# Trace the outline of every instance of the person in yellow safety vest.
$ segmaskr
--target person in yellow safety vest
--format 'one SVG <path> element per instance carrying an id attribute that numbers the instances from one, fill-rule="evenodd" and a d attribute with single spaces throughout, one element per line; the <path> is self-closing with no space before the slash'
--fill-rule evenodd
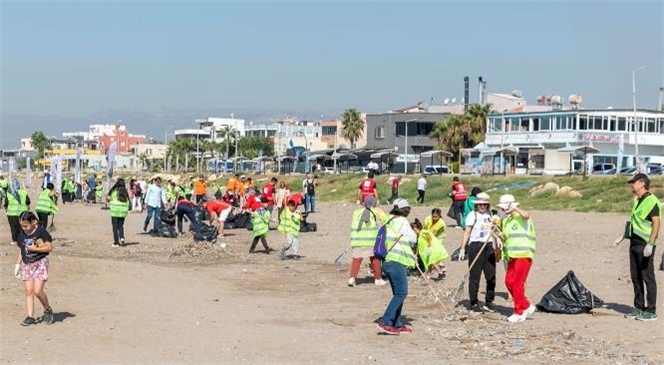
<path id="1" fill-rule="evenodd" d="M 501 226 L 503 243 L 502 250 L 508 264 L 505 276 L 505 285 L 513 299 L 513 314 L 506 319 L 510 322 L 515 323 L 525 321 L 527 317 L 531 315 L 536 311 L 536 307 L 529 301 L 525 294 L 525 285 L 536 249 L 536 237 L 535 228 L 528 211 L 518 207 L 519 203 L 509 194 L 501 195 L 498 205 L 502 219 Z"/>
<path id="2" fill-rule="evenodd" d="M 397 198 L 393 203 L 393 208 L 390 212 L 391 220 L 386 223 L 386 247 L 388 251 L 383 264 L 383 269 L 389 280 L 393 296 L 377 326 L 381 333 L 396 335 L 409 333 L 413 331 L 404 325 L 402 315 L 403 304 L 408 294 L 408 285 L 407 276 L 408 268 L 414 268 L 417 263 L 412 248 L 417 243 L 417 236 L 411 227 L 407 219 L 411 209 L 409 202 L 402 198 Z"/>
<path id="3" fill-rule="evenodd" d="M 385 212 L 376 207 L 377 201 L 374 196 L 367 196 L 364 202 L 364 207 L 356 210 L 353 214 L 351 225 L 351 229 L 350 238 L 353 258 L 351 263 L 350 276 L 348 280 L 348 286 L 355 286 L 357 276 L 364 258 L 369 258 L 373 272 L 375 285 L 383 286 L 388 283 L 382 279 L 381 261 L 373 255 L 373 248 L 378 232 L 378 227 L 390 219 Z"/>
<path id="4" fill-rule="evenodd" d="M 9 182 L 8 181 L 4 176 L 0 175 L 0 203 L 4 208 L 5 199 L 7 195 L 9 186 Z"/>
<path id="5" fill-rule="evenodd" d="M 21 227 L 19 218 L 22 213 L 29 210 L 30 200 L 27 191 L 20 186 L 20 182 L 16 179 L 14 179 L 11 185 L 5 200 L 4 205 L 10 228 L 12 240 L 11 244 L 16 245 Z"/>
<path id="6" fill-rule="evenodd" d="M 74 181 L 74 177 L 72 177 L 68 180 L 65 180 L 64 184 L 63 193 L 63 204 L 66 202 L 73 202 L 75 196 L 76 186 Z"/>
<path id="7" fill-rule="evenodd" d="M 125 246 L 124 223 L 126 217 L 127 217 L 130 205 L 129 194 L 123 179 L 119 179 L 114 186 L 110 195 L 109 208 L 111 219 L 114 242 L 113 243 L 113 247 Z"/>
<path id="8" fill-rule="evenodd" d="M 102 202 L 103 198 L 103 194 L 104 192 L 103 185 L 100 183 L 102 182 L 97 182 L 97 184 L 95 188 L 95 202 Z"/>
<path id="9" fill-rule="evenodd" d="M 431 279 L 431 273 L 435 270 L 438 274 L 438 280 L 442 280 L 445 276 L 443 269 L 442 261 L 449 258 L 449 254 L 443 245 L 442 240 L 437 237 L 431 230 L 424 228 L 424 226 L 419 219 L 415 219 L 415 221 L 411 223 L 411 227 L 418 236 L 418 241 L 417 249 L 418 255 L 424 266 L 427 280 Z"/>
<path id="10" fill-rule="evenodd" d="M 260 239 L 263 246 L 265 255 L 274 250 L 268 246 L 266 239 L 269 229 L 269 222 L 271 215 L 268 206 L 267 198 L 263 197 L 260 200 L 262 206 L 252 213 L 252 220 L 253 240 L 249 252 L 254 254 L 256 245 Z"/>
<path id="11" fill-rule="evenodd" d="M 295 260 L 300 260 L 299 249 L 300 223 L 303 219 L 301 213 L 296 211 L 296 205 L 294 201 L 289 201 L 286 209 L 284 209 L 280 216 L 279 221 L 278 231 L 285 235 L 285 242 L 279 250 L 279 257 L 282 261 L 286 259 L 286 251 L 293 247 L 293 254 L 292 258 Z"/>
<path id="12" fill-rule="evenodd" d="M 54 184 L 49 182 L 46 187 L 39 195 L 37 203 L 35 208 L 39 221 L 39 226 L 46 228 L 48 227 L 48 216 L 53 215 L 58 212 L 58 208 L 56 204 L 57 194 L 55 191 Z"/>
<path id="13" fill-rule="evenodd" d="M 446 232 L 446 225 L 442 217 L 442 212 L 440 208 L 435 208 L 431 210 L 431 215 L 427 216 L 424 221 L 422 229 L 431 232 L 436 238 L 442 242 L 444 240 Z M 445 275 L 446 270 L 446 266 L 441 263 L 436 269 L 439 273 L 439 278 L 442 279 Z"/>
<path id="14" fill-rule="evenodd" d="M 638 173 L 628 182 L 632 191 L 636 196 L 631 210 L 630 221 L 625 233 L 614 242 L 617 247 L 624 238 L 630 238 L 629 258 L 630 262 L 630 274 L 634 292 L 634 310 L 630 313 L 625 315 L 626 318 L 634 318 L 641 321 L 652 321 L 657 320 L 656 308 L 657 290 L 656 278 L 654 273 L 655 259 L 655 250 L 662 219 L 662 204 L 656 196 L 649 192 L 650 180 L 646 174 Z"/>

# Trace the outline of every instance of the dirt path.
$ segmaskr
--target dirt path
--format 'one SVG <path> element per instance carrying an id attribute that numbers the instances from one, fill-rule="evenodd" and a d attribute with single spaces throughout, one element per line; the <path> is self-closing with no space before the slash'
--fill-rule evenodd
<path id="1" fill-rule="evenodd" d="M 381 316 L 391 296 L 389 287 L 376 287 L 363 266 L 367 278 L 354 288 L 346 286 L 350 262 L 335 266 L 333 261 L 347 245 L 350 217 L 354 206 L 324 204 L 309 220 L 318 223 L 319 231 L 301 235 L 302 261 L 279 261 L 275 255 L 248 254 L 250 231 L 230 230 L 226 248 L 191 243 L 189 238 L 174 239 L 154 238 L 141 233 L 143 215 L 130 215 L 126 224 L 128 248 L 112 248 L 109 214 L 97 206 L 64 205 L 56 219 L 56 250 L 51 256 L 51 280 L 46 287 L 59 321 L 50 326 L 40 325 L 24 328 L 17 324 L 25 315 L 22 283 L 10 276 L 18 249 L 9 245 L 8 226 L 3 212 L 0 221 L 0 308 L 1 340 L 0 363 L 209 363 L 382 364 L 470 362 L 495 363 L 664 363 L 664 326 L 659 322 L 643 323 L 621 317 L 633 302 L 626 245 L 616 249 L 610 244 L 622 230 L 624 215 L 532 211 L 538 234 L 538 252 L 528 283 L 527 294 L 535 302 L 570 270 L 608 304 L 594 315 L 558 315 L 538 313 L 524 323 L 513 325 L 504 321 L 512 303 L 506 301 L 502 265 L 499 269 L 497 304 L 501 313 L 471 316 L 444 297 L 445 311 L 434 301 L 432 291 L 416 278 L 410 278 L 410 294 L 403 311 L 415 332 L 397 337 L 377 335 L 375 322 Z M 448 279 L 433 284 L 437 294 L 444 296 L 457 286 L 467 263 L 448 262 Z M 449 229 L 445 246 L 451 251 L 459 245 L 461 230 Z M 278 249 L 282 238 L 273 230 L 267 242 Z M 430 208 L 416 207 L 411 217 L 425 217 Z M 656 272 L 660 286 L 664 281 L 663 271 Z M 660 289 L 658 311 L 662 312 L 662 297 Z"/>

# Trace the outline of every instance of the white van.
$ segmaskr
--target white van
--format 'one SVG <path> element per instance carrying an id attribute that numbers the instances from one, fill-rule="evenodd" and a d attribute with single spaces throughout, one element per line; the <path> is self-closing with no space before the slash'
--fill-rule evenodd
<path id="1" fill-rule="evenodd" d="M 449 169 L 447 166 L 443 165 L 426 165 L 422 171 L 422 173 L 426 175 L 439 174 L 444 174 L 449 173 Z"/>

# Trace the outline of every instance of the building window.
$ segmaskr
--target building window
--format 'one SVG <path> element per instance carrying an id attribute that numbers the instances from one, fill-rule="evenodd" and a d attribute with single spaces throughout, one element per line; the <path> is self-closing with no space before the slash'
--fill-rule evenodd
<path id="1" fill-rule="evenodd" d="M 551 117 L 547 116 L 542 116 L 539 120 L 539 130 L 542 131 L 547 131 L 551 130 Z"/>
<path id="2" fill-rule="evenodd" d="M 322 129 L 322 135 L 325 136 L 332 136 L 336 135 L 337 127 L 335 126 L 323 126 Z"/>
<path id="3" fill-rule="evenodd" d="M 647 118 L 645 122 L 646 123 L 645 130 L 646 128 L 646 132 L 653 133 L 655 132 L 655 119 L 653 118 Z"/>
<path id="4" fill-rule="evenodd" d="M 588 121 L 587 117 L 583 116 L 579 118 L 579 130 L 588 130 Z"/>
<path id="5" fill-rule="evenodd" d="M 617 119 L 618 131 L 629 131 L 628 127 L 627 126 L 627 121 L 625 117 L 618 117 Z"/>
<path id="6" fill-rule="evenodd" d="M 375 129 L 375 138 L 378 139 L 385 139 L 386 126 L 382 125 L 381 126 L 377 126 Z"/>

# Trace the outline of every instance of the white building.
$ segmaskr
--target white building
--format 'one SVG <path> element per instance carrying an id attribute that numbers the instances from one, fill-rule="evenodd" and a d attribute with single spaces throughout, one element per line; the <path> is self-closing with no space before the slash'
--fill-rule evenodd
<path id="1" fill-rule="evenodd" d="M 635 113 L 630 109 L 582 109 L 580 110 L 560 110 L 524 113 L 508 113 L 494 114 L 487 117 L 487 131 L 483 148 L 476 151 L 470 151 L 466 162 L 472 164 L 472 172 L 493 173 L 513 172 L 519 174 L 532 173 L 555 174 L 564 174 L 575 170 L 575 159 L 583 164 L 584 153 L 580 150 L 570 152 L 574 147 L 591 146 L 597 150 L 586 163 L 612 163 L 619 167 L 635 166 L 637 144 L 639 157 L 645 162 L 659 160 L 664 156 L 664 112 L 641 109 Z M 470 172 L 467 165 L 464 172 Z"/>

